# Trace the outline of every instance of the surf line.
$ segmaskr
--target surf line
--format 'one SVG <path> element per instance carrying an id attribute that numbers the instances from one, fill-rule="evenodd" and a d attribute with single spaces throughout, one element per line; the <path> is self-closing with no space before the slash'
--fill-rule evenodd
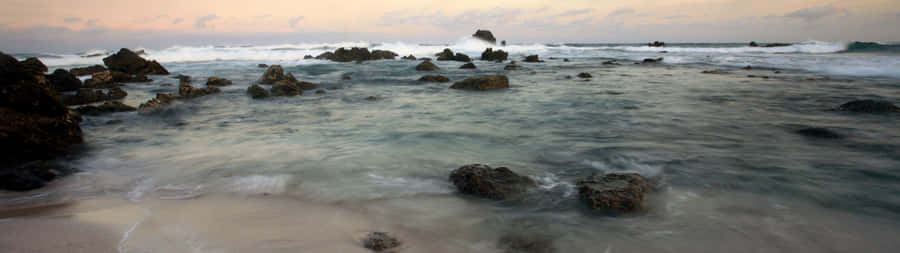
<path id="1" fill-rule="evenodd" d="M 131 228 L 124 233 L 122 238 L 119 243 L 118 248 L 118 252 L 120 253 L 124 253 L 127 251 L 125 247 L 128 239 L 130 235 L 146 218 L 150 216 L 150 210 L 146 208 L 143 208 L 143 211 L 144 215 L 130 227 Z"/>

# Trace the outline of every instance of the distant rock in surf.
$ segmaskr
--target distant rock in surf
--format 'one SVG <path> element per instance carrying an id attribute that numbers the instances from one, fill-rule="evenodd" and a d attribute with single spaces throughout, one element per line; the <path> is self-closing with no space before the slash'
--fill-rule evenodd
<path id="1" fill-rule="evenodd" d="M 476 69 L 477 67 L 474 63 L 468 62 L 470 63 L 466 63 L 460 66 L 460 69 Z"/>
<path id="2" fill-rule="evenodd" d="M 470 62 L 471 58 L 467 55 L 458 52 L 454 54 L 453 51 L 448 48 L 446 48 L 441 52 L 434 55 L 438 58 L 435 60 L 442 61 L 451 61 Z"/>
<path id="3" fill-rule="evenodd" d="M 271 95 L 267 90 L 259 85 L 254 84 L 248 88 L 247 93 L 254 99 L 258 99 L 270 97 Z"/>
<path id="4" fill-rule="evenodd" d="M 228 86 L 232 84 L 232 81 L 228 80 L 224 78 L 217 77 L 213 76 L 215 77 L 210 77 L 207 79 L 206 86 L 215 86 L 219 87 L 224 86 Z"/>
<path id="5" fill-rule="evenodd" d="M 430 61 L 427 60 L 422 62 L 415 67 L 416 70 L 421 71 L 432 71 L 439 70 L 440 68 Z"/>
<path id="6" fill-rule="evenodd" d="M 366 248 L 376 252 L 394 252 L 393 250 L 401 245 L 401 242 L 389 233 L 385 232 L 372 232 L 367 234 L 367 235 L 363 242 L 363 246 Z"/>
<path id="7" fill-rule="evenodd" d="M 524 58 L 524 62 L 529 62 L 531 63 L 544 62 L 540 60 L 538 55 L 529 55 Z"/>
<path id="8" fill-rule="evenodd" d="M 388 59 L 392 60 L 398 55 L 393 52 L 385 50 L 375 50 L 371 52 L 366 48 L 362 48 L 354 47 L 350 49 L 346 49 L 342 47 L 333 52 L 325 52 L 316 57 L 316 59 L 329 60 L 339 62 L 360 62 L 372 60 L 379 60 Z"/>
<path id="9" fill-rule="evenodd" d="M 856 100 L 845 103 L 839 106 L 836 110 L 841 111 L 845 111 L 861 113 L 881 113 L 900 112 L 900 108 L 891 103 L 887 101 L 883 101 L 867 99 L 865 100 Z"/>
<path id="10" fill-rule="evenodd" d="M 842 138 L 842 136 L 830 130 L 825 128 L 815 127 L 807 128 L 794 131 L 795 133 L 806 136 L 811 137 L 829 139 L 835 139 Z"/>
<path id="11" fill-rule="evenodd" d="M 580 78 L 585 78 L 583 79 L 592 78 L 592 75 L 588 73 L 583 72 L 576 75 Z"/>
<path id="12" fill-rule="evenodd" d="M 647 47 L 664 47 L 667 45 L 663 42 L 657 41 L 655 41 L 651 43 L 648 43 Z"/>
<path id="13" fill-rule="evenodd" d="M 260 68 L 266 68 L 269 66 L 266 64 L 258 64 L 257 67 Z"/>
<path id="14" fill-rule="evenodd" d="M 606 212 L 612 214 L 629 213 L 645 210 L 645 202 L 649 194 L 652 190 L 652 185 L 647 179 L 640 175 L 635 173 L 619 174 L 613 174 L 599 175 L 595 174 L 588 177 L 577 182 L 577 186 L 580 199 L 587 204 L 592 210 Z"/>
<path id="15" fill-rule="evenodd" d="M 182 98 L 187 99 L 195 98 L 221 92 L 221 90 L 215 86 L 211 86 L 203 88 L 198 88 L 194 87 L 187 83 L 180 83 L 179 86 L 179 94 L 178 98 Z"/>
<path id="16" fill-rule="evenodd" d="M 482 90 L 480 91 L 489 90 L 507 88 L 509 88 L 509 81 L 507 77 L 503 75 L 493 75 L 495 76 L 476 77 L 472 78 L 468 78 L 462 81 L 454 83 L 450 88 L 454 89 L 475 90 Z"/>
<path id="17" fill-rule="evenodd" d="M 763 47 L 771 48 L 774 47 L 785 47 L 792 46 L 792 44 L 784 43 L 771 43 L 764 46 Z"/>
<path id="18" fill-rule="evenodd" d="M 413 55 L 411 54 L 408 56 L 401 57 L 401 59 L 406 60 L 416 60 L 416 57 Z"/>
<path id="19" fill-rule="evenodd" d="M 144 75 L 166 75 L 170 73 L 156 61 L 148 61 L 126 48 L 122 48 L 120 51 L 113 55 L 107 57 L 103 59 L 104 64 L 111 70 L 121 71 L 128 74 L 137 75 L 139 74 Z"/>
<path id="20" fill-rule="evenodd" d="M 91 75 L 97 72 L 101 72 L 107 70 L 104 66 L 98 65 L 93 65 L 93 66 L 77 68 L 72 68 L 70 71 L 72 74 L 78 76 Z"/>
<path id="21" fill-rule="evenodd" d="M 751 41 L 748 46 L 751 47 L 759 47 L 759 43 L 758 45 L 755 41 Z"/>
<path id="22" fill-rule="evenodd" d="M 663 61 L 665 59 L 661 57 L 659 58 L 654 59 L 652 58 L 647 58 L 643 60 L 643 63 L 659 63 Z"/>
<path id="23" fill-rule="evenodd" d="M 602 62 L 602 65 L 610 66 L 619 65 L 621 65 L 614 60 L 608 60 L 610 61 L 606 61 Z"/>
<path id="24" fill-rule="evenodd" d="M 488 165 L 476 164 L 469 164 L 461 167 L 451 172 L 448 180 L 455 185 L 459 192 L 490 199 L 501 200 L 513 197 L 526 191 L 528 187 L 532 186 L 536 183 L 528 177 L 519 175 L 505 167 L 492 168 Z"/>
<path id="25" fill-rule="evenodd" d="M 303 58 L 305 60 L 314 59 L 316 58 L 311 55 L 305 55 Z"/>
<path id="26" fill-rule="evenodd" d="M 170 106 L 175 103 L 177 96 L 173 94 L 163 93 L 157 93 L 156 97 L 146 102 L 139 105 L 138 110 L 138 114 L 151 114 L 160 112 L 166 110 Z"/>
<path id="27" fill-rule="evenodd" d="M 381 60 L 385 59 L 392 60 L 396 58 L 399 55 L 391 51 L 383 50 L 373 50 L 368 60 Z"/>
<path id="28" fill-rule="evenodd" d="M 492 44 L 496 44 L 496 39 L 490 30 L 477 30 L 472 36 L 475 38 L 488 42 Z"/>
<path id="29" fill-rule="evenodd" d="M 422 77 L 417 81 L 426 82 L 448 82 L 451 80 L 450 79 L 444 76 L 440 75 L 427 75 Z"/>
<path id="30" fill-rule="evenodd" d="M 486 61 L 492 61 L 501 62 L 507 60 L 508 56 L 508 53 L 503 51 L 504 50 L 497 50 L 495 51 L 491 48 L 487 48 L 481 55 L 481 60 Z"/>

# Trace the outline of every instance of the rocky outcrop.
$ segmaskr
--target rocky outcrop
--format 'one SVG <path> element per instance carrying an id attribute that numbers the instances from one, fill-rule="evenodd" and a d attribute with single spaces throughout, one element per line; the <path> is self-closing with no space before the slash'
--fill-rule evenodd
<path id="1" fill-rule="evenodd" d="M 295 78 L 292 74 L 293 73 L 289 73 L 285 76 L 284 80 L 292 83 L 299 87 L 300 89 L 305 90 L 310 90 L 318 88 L 315 84 L 303 81 L 301 81 Z"/>
<path id="2" fill-rule="evenodd" d="M 602 65 L 612 66 L 617 65 L 621 65 L 614 60 L 608 60 L 610 61 L 606 61 L 602 62 Z"/>
<path id="3" fill-rule="evenodd" d="M 532 62 L 530 63 L 544 62 L 540 60 L 538 55 L 530 55 L 525 57 L 524 62 Z"/>
<path id="4" fill-rule="evenodd" d="M 117 101 L 108 101 L 103 104 L 99 106 L 92 106 L 90 105 L 77 108 L 76 111 L 83 115 L 94 116 L 112 113 L 119 112 L 123 112 L 136 111 L 137 108 L 127 105 Z"/>
<path id="5" fill-rule="evenodd" d="M 224 78 L 217 77 L 213 76 L 215 77 L 210 77 L 207 79 L 206 86 L 215 86 L 217 87 L 228 86 L 232 84 L 232 81 L 228 80 Z"/>
<path id="6" fill-rule="evenodd" d="M 447 48 L 448 49 L 445 49 L 440 53 L 434 55 L 438 58 L 435 60 L 442 61 L 453 61 L 470 62 L 471 58 L 465 54 L 459 53 L 454 54 L 453 51 Z"/>
<path id="7" fill-rule="evenodd" d="M 579 73 L 577 76 L 577 77 L 586 79 L 588 78 L 592 78 L 592 75 L 588 73 L 582 72 L 584 73 Z"/>
<path id="8" fill-rule="evenodd" d="M 328 60 L 334 58 L 334 53 L 330 52 L 325 52 L 315 57 L 315 59 L 322 60 Z"/>
<path id="9" fill-rule="evenodd" d="M 492 44 L 496 44 L 496 39 L 493 35 L 491 31 L 487 30 L 477 30 L 472 36 L 475 38 L 488 42 Z"/>
<path id="10" fill-rule="evenodd" d="M 108 71 L 103 71 L 94 73 L 91 78 L 85 81 L 83 86 L 89 88 L 106 88 L 123 86 L 123 83 L 134 82 L 147 82 L 152 81 L 142 74 L 134 75 L 129 74 L 119 71 Z"/>
<path id="11" fill-rule="evenodd" d="M 392 60 L 399 55 L 391 51 L 383 50 L 373 50 L 368 60 L 383 60 L 387 59 L 388 60 Z"/>
<path id="12" fill-rule="evenodd" d="M 462 193 L 497 200 L 507 199 L 522 193 L 529 187 L 535 185 L 534 181 L 527 177 L 518 175 L 505 167 L 492 168 L 488 165 L 476 164 L 469 164 L 461 167 L 451 172 L 448 180 Z"/>
<path id="13" fill-rule="evenodd" d="M 385 232 L 369 232 L 363 242 L 363 246 L 366 248 L 376 252 L 394 252 L 393 250 L 401 245 L 401 242 L 389 233 Z"/>
<path id="14" fill-rule="evenodd" d="M 303 92 L 297 84 L 284 80 L 276 82 L 272 87 L 271 92 L 272 96 L 293 96 L 302 95 Z"/>
<path id="15" fill-rule="evenodd" d="M 422 62 L 415 67 L 416 70 L 421 71 L 433 71 L 441 69 L 430 61 L 427 60 Z"/>
<path id="16" fill-rule="evenodd" d="M 362 48 L 354 47 L 350 49 L 346 49 L 342 47 L 337 49 L 333 53 L 329 52 L 323 53 L 315 58 L 318 59 L 329 60 L 339 62 L 359 62 L 372 60 L 393 59 L 398 55 L 393 52 L 385 50 L 374 50 L 371 52 L 366 48 Z"/>
<path id="17" fill-rule="evenodd" d="M 279 65 L 271 65 L 264 73 L 259 82 L 259 83 L 264 84 L 273 84 L 278 81 L 283 80 L 284 80 L 284 73 L 283 68 Z"/>
<path id="18" fill-rule="evenodd" d="M 873 100 L 868 99 L 866 100 L 856 100 L 845 103 L 841 105 L 834 110 L 862 113 L 883 113 L 900 112 L 900 108 L 889 102 L 885 101 Z"/>
<path id="19" fill-rule="evenodd" d="M 406 60 L 414 60 L 418 59 L 413 55 L 411 54 L 408 56 L 401 57 L 401 59 Z"/>
<path id="20" fill-rule="evenodd" d="M 111 70 L 115 70 L 134 75 L 166 75 L 170 73 L 156 61 L 148 61 L 128 49 L 122 48 L 120 51 L 113 55 L 107 57 L 103 59 L 104 64 Z"/>
<path id="21" fill-rule="evenodd" d="M 844 137 L 826 128 L 813 127 L 809 127 L 811 128 L 807 128 L 796 130 L 795 133 L 809 137 L 828 139 L 838 139 Z"/>
<path id="22" fill-rule="evenodd" d="M 305 60 L 314 59 L 316 58 L 311 55 L 305 55 L 303 58 Z"/>
<path id="23" fill-rule="evenodd" d="M 248 88 L 247 93 L 254 99 L 260 99 L 270 97 L 271 95 L 267 90 L 259 85 L 254 84 Z"/>
<path id="24" fill-rule="evenodd" d="M 655 41 L 652 43 L 648 43 L 647 47 L 665 47 L 665 43 L 663 42 Z"/>
<path id="25" fill-rule="evenodd" d="M 78 76 L 91 75 L 95 73 L 104 71 L 108 70 L 103 66 L 99 65 L 93 65 L 93 66 L 77 68 L 72 68 L 70 71 L 72 74 Z"/>
<path id="26" fill-rule="evenodd" d="M 109 89 L 108 90 L 108 99 L 113 100 L 118 100 L 123 99 L 129 94 L 119 87 L 113 87 Z"/>
<path id="27" fill-rule="evenodd" d="M 450 79 L 444 76 L 440 75 L 427 75 L 422 77 L 417 81 L 426 82 L 448 82 L 451 80 Z"/>
<path id="28" fill-rule="evenodd" d="M 63 69 L 57 69 L 51 74 L 46 76 L 51 88 L 57 91 L 73 91 L 78 90 L 82 86 L 82 82 L 74 75 L 67 71 Z"/>
<path id="29" fill-rule="evenodd" d="M 611 214 L 617 214 L 641 211 L 645 209 L 645 202 L 649 194 L 652 190 L 652 185 L 647 179 L 640 175 L 635 173 L 619 174 L 613 174 L 599 175 L 595 174 L 578 181 L 576 185 L 578 189 L 580 199 L 588 205 L 592 210 L 604 212 Z"/>
<path id="30" fill-rule="evenodd" d="M 460 69 L 476 69 L 477 67 L 474 63 L 468 62 L 470 63 L 466 63 L 461 66 L 460 65 Z"/>

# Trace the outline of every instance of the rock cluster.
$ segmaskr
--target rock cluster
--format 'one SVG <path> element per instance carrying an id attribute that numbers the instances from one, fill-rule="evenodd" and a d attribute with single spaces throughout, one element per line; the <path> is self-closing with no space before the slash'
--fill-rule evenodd
<path id="1" fill-rule="evenodd" d="M 367 48 L 362 48 L 354 47 L 350 49 L 346 49 L 342 47 L 332 52 L 325 52 L 315 57 L 315 59 L 336 61 L 337 62 L 359 62 L 373 60 L 393 59 L 399 55 L 395 53 L 385 50 L 374 50 L 370 52 Z"/>
<path id="2" fill-rule="evenodd" d="M 129 106 L 118 101 L 108 101 L 103 104 L 99 106 L 94 106 L 90 105 L 77 108 L 76 111 L 83 115 L 96 116 L 110 113 L 135 111 L 138 109 L 134 107 Z"/>
<path id="3" fill-rule="evenodd" d="M 652 42 L 654 43 L 648 43 L 647 47 L 665 47 L 665 43 L 664 42 L 656 41 Z"/>
<path id="4" fill-rule="evenodd" d="M 122 72 L 133 75 L 167 75 L 170 73 L 156 61 L 148 61 L 144 59 L 137 54 L 126 48 L 122 48 L 119 52 L 103 59 L 104 64 L 111 70 L 121 71 Z"/>
<path id="5" fill-rule="evenodd" d="M 222 92 L 217 86 L 208 86 L 204 88 L 198 88 L 190 85 L 190 77 L 186 76 L 182 76 L 178 88 L 178 94 L 162 93 L 157 93 L 156 97 L 140 105 L 137 110 L 139 114 L 151 114 L 167 110 L 176 100 L 191 99 L 218 93 Z"/>
<path id="6" fill-rule="evenodd" d="M 481 60 L 486 61 L 492 61 L 501 62 L 507 60 L 508 56 L 508 53 L 503 51 L 504 50 L 497 50 L 495 51 L 491 48 L 487 48 L 481 55 Z"/>
<path id="7" fill-rule="evenodd" d="M 264 73 L 259 82 L 261 84 L 272 85 L 271 91 L 267 91 L 262 87 L 258 85 L 254 85 L 248 88 L 247 92 L 252 98 L 256 99 L 265 98 L 271 96 L 291 96 L 302 95 L 303 90 L 309 90 L 316 89 L 318 85 L 296 79 L 292 73 L 284 74 L 283 68 L 279 65 L 272 65 Z"/>
<path id="8" fill-rule="evenodd" d="M 77 68 L 72 68 L 70 71 L 72 74 L 78 76 L 91 75 L 97 72 L 101 72 L 107 70 L 104 66 L 100 65 L 93 65 L 93 66 Z"/>
<path id="9" fill-rule="evenodd" d="M 470 62 L 471 58 L 467 55 L 458 52 L 454 54 L 453 51 L 448 48 L 446 48 L 441 52 L 434 55 L 438 58 L 435 60 L 442 61 L 453 61 Z"/>

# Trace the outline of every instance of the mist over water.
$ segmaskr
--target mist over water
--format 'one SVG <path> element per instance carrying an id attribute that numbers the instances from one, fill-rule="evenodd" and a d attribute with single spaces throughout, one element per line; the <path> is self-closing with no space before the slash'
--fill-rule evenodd
<path id="1" fill-rule="evenodd" d="M 83 200 L 87 202 L 50 213 L 115 231 L 115 247 L 136 252 L 225 252 L 258 249 L 274 252 L 307 249 L 311 252 L 365 252 L 354 245 L 358 233 L 373 230 L 393 230 L 410 243 L 406 252 L 503 252 L 495 243 L 503 234 L 522 233 L 550 239 L 559 252 L 888 252 L 900 246 L 894 237 L 900 232 L 900 136 L 897 115 L 858 115 L 827 110 L 855 98 L 900 101 L 900 56 L 893 52 L 854 52 L 847 43 L 805 42 L 782 48 L 753 48 L 735 44 L 674 44 L 664 48 L 603 44 L 519 44 L 500 47 L 518 61 L 525 55 L 539 54 L 544 63 L 519 63 L 525 70 L 504 72 L 505 63 L 475 61 L 478 70 L 458 69 L 460 62 L 436 61 L 441 73 L 455 82 L 473 76 L 504 74 L 510 78 L 510 89 L 485 92 L 451 90 L 448 83 L 422 83 L 415 80 L 426 73 L 413 70 L 418 61 L 370 61 L 360 64 L 301 59 L 305 56 L 353 46 L 390 50 L 402 55 L 429 57 L 447 47 L 477 58 L 487 45 L 470 39 L 447 45 L 421 45 L 402 43 L 291 44 L 264 46 L 177 47 L 146 51 L 145 58 L 159 60 L 173 75 L 184 74 L 201 81 L 213 75 L 234 81 L 220 94 L 178 102 L 170 112 L 151 116 L 123 113 L 86 118 L 82 125 L 86 142 L 83 153 L 62 161 L 84 171 L 30 193 L 0 193 L 0 206 L 38 206 Z M 587 212 L 578 201 L 574 181 L 592 173 L 635 172 L 661 181 L 660 191 L 653 193 L 648 212 L 634 217 L 606 217 Z M 447 180 L 450 171 L 471 162 L 505 166 L 540 183 L 525 200 L 496 202 L 460 195 Z M 280 64 L 299 79 L 315 83 L 328 93 L 254 100 L 244 93 L 266 71 L 259 64 Z M 153 83 L 127 83 L 125 104 L 136 106 L 159 93 L 178 91 L 161 83 L 178 83 L 167 76 L 152 76 Z M 100 64 L 102 57 L 81 57 L 110 50 L 40 58 L 52 68 Z M 793 133 L 804 127 L 827 127 L 847 137 L 838 140 L 810 138 Z M 28 220 L 0 220 L 0 228 L 27 228 Z M 646 58 L 664 57 L 664 64 L 631 64 Z M 582 72 L 592 73 L 592 79 L 570 78 Z M 616 59 L 623 65 L 605 66 L 602 61 Z M 725 70 L 726 74 L 700 74 L 715 69 Z"/>

